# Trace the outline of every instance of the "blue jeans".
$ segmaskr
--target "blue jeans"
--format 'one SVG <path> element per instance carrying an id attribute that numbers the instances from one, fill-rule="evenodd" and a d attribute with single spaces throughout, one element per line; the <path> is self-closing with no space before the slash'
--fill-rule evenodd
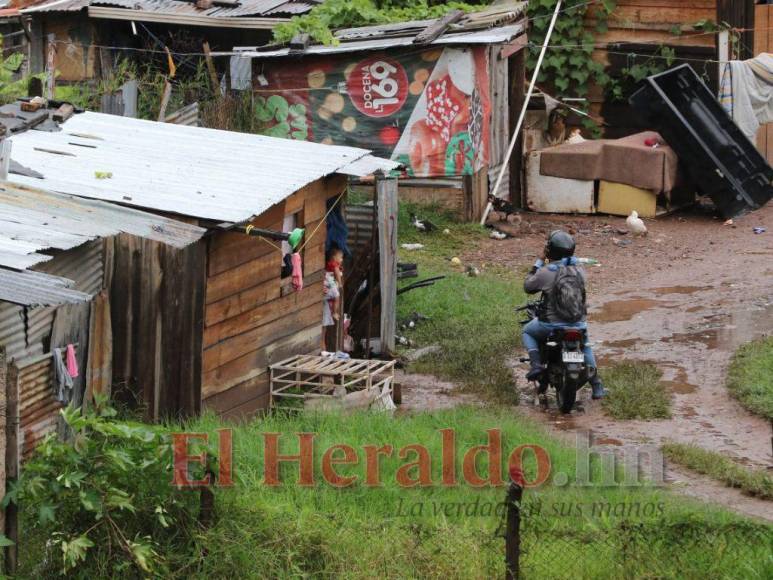
<path id="1" fill-rule="evenodd" d="M 590 346 L 587 334 L 587 323 L 583 322 L 574 324 L 552 323 L 544 322 L 534 318 L 523 329 L 522 340 L 524 345 L 528 351 L 539 350 L 540 344 L 545 342 L 553 330 L 561 328 L 586 330 L 586 338 L 584 350 L 585 361 L 587 366 L 592 368 L 596 368 L 596 363 L 594 355 Z"/>

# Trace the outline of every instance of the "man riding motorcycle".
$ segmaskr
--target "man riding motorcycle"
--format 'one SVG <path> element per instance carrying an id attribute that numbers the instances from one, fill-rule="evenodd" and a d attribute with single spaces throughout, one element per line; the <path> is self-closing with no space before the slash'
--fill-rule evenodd
<path id="1" fill-rule="evenodd" d="M 583 330 L 586 334 L 584 352 L 585 362 L 588 369 L 588 381 L 592 388 L 592 399 L 602 399 L 606 392 L 598 375 L 595 358 L 588 341 L 587 331 L 585 295 L 585 271 L 574 256 L 575 242 L 571 235 L 561 230 L 555 230 L 549 234 L 542 258 L 537 260 L 524 282 L 524 289 L 527 294 L 542 292 L 540 315 L 529 322 L 523 329 L 523 344 L 528 350 L 530 369 L 525 378 L 530 381 L 539 379 L 544 371 L 540 353 L 540 344 L 546 341 L 554 329 L 561 328 L 571 328 Z M 559 292 L 555 292 L 557 283 L 560 287 Z"/>

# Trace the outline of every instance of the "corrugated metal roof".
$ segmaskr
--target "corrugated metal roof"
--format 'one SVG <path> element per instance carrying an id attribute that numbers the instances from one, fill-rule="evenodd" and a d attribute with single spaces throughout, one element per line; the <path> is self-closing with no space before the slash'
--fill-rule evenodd
<path id="1" fill-rule="evenodd" d="M 144 12 L 173 15 L 188 15 L 218 17 L 235 17 L 295 14 L 300 14 L 311 9 L 316 2 L 312 0 L 305 0 L 298 2 L 291 0 L 241 0 L 236 6 L 216 6 L 203 10 L 196 8 L 195 2 L 187 0 L 52 0 L 23 10 L 24 13 L 47 12 L 60 12 L 77 11 L 90 6 L 109 6 L 125 8 L 140 13 Z"/>
<path id="2" fill-rule="evenodd" d="M 40 306 L 48 306 L 60 304 L 85 302 L 90 300 L 91 295 L 72 288 L 74 282 L 68 279 L 38 272 L 28 271 L 18 272 L 0 268 L 0 300 L 20 305 L 33 307 Z"/>
<path id="3" fill-rule="evenodd" d="M 220 55 L 227 54 L 233 55 L 238 54 L 255 58 L 272 58 L 302 55 L 324 55 L 384 49 L 397 47 L 414 46 L 413 41 L 415 34 L 404 36 L 390 36 L 343 42 L 337 45 L 314 45 L 301 52 L 289 48 L 261 51 L 250 48 L 235 48 L 233 53 L 216 53 Z M 507 42 L 525 32 L 525 22 L 520 22 L 496 28 L 474 31 L 445 34 L 429 44 L 442 46 L 451 45 L 492 44 Z"/>
<path id="4" fill-rule="evenodd" d="M 0 266 L 22 270 L 51 259 L 50 255 L 39 253 L 44 250 L 53 249 L 65 250 L 79 246 L 91 240 L 114 235 L 123 232 L 158 241 L 177 247 L 183 247 L 201 238 L 205 231 L 201 228 L 159 216 L 98 201 L 86 200 L 1 182 L 0 189 Z"/>
<path id="5" fill-rule="evenodd" d="M 371 153 L 359 148 L 337 146 L 196 127 L 179 125 L 88 112 L 74 116 L 62 125 L 62 131 L 54 133 L 30 131 L 12 136 L 12 159 L 44 175 L 43 180 L 13 175 L 14 181 L 73 195 L 219 221 L 242 222 L 262 213 L 306 185 L 324 176 L 341 171 L 350 174 L 358 169 L 349 165 Z M 378 166 L 395 169 L 399 164 L 379 159 Z M 96 179 L 96 172 L 110 172 L 112 178 Z"/>

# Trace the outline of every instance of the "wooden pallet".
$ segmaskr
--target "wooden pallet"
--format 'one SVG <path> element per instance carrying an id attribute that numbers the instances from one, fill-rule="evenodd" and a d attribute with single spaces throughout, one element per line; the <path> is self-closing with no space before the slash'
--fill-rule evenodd
<path id="1" fill-rule="evenodd" d="M 392 397 L 393 391 L 395 361 L 351 359 L 347 360 L 309 355 L 297 355 L 270 366 L 270 407 L 305 408 L 337 407 L 346 408 L 367 406 L 366 402 L 387 393 Z M 302 407 L 297 404 L 303 403 Z"/>

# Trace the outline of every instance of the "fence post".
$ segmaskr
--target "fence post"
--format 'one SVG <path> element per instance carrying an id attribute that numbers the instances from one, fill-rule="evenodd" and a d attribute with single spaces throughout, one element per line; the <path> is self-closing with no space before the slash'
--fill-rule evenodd
<path id="1" fill-rule="evenodd" d="M 6 382 L 6 451 L 5 455 L 6 477 L 6 486 L 10 483 L 16 484 L 19 474 L 19 422 L 19 396 L 18 369 L 14 363 L 7 367 Z M 18 507 L 16 503 L 10 503 L 5 509 L 5 523 L 4 528 L 5 536 L 15 544 L 5 547 L 5 574 L 10 575 L 16 574 L 18 551 Z"/>
<path id="2" fill-rule="evenodd" d="M 520 565 L 519 561 L 520 557 L 520 532 L 521 510 L 521 503 L 523 488 L 514 482 L 511 482 L 508 487 L 506 503 L 505 553 L 506 561 L 506 580 L 517 580 L 519 577 Z"/>
<path id="3" fill-rule="evenodd" d="M 396 317 L 397 265 L 397 227 L 398 205 L 398 188 L 397 179 L 393 177 L 387 177 L 382 174 L 377 177 L 376 184 L 378 221 L 379 250 L 380 262 L 381 330 L 380 334 L 381 344 L 381 352 L 387 354 L 393 352 L 395 347 Z"/>

